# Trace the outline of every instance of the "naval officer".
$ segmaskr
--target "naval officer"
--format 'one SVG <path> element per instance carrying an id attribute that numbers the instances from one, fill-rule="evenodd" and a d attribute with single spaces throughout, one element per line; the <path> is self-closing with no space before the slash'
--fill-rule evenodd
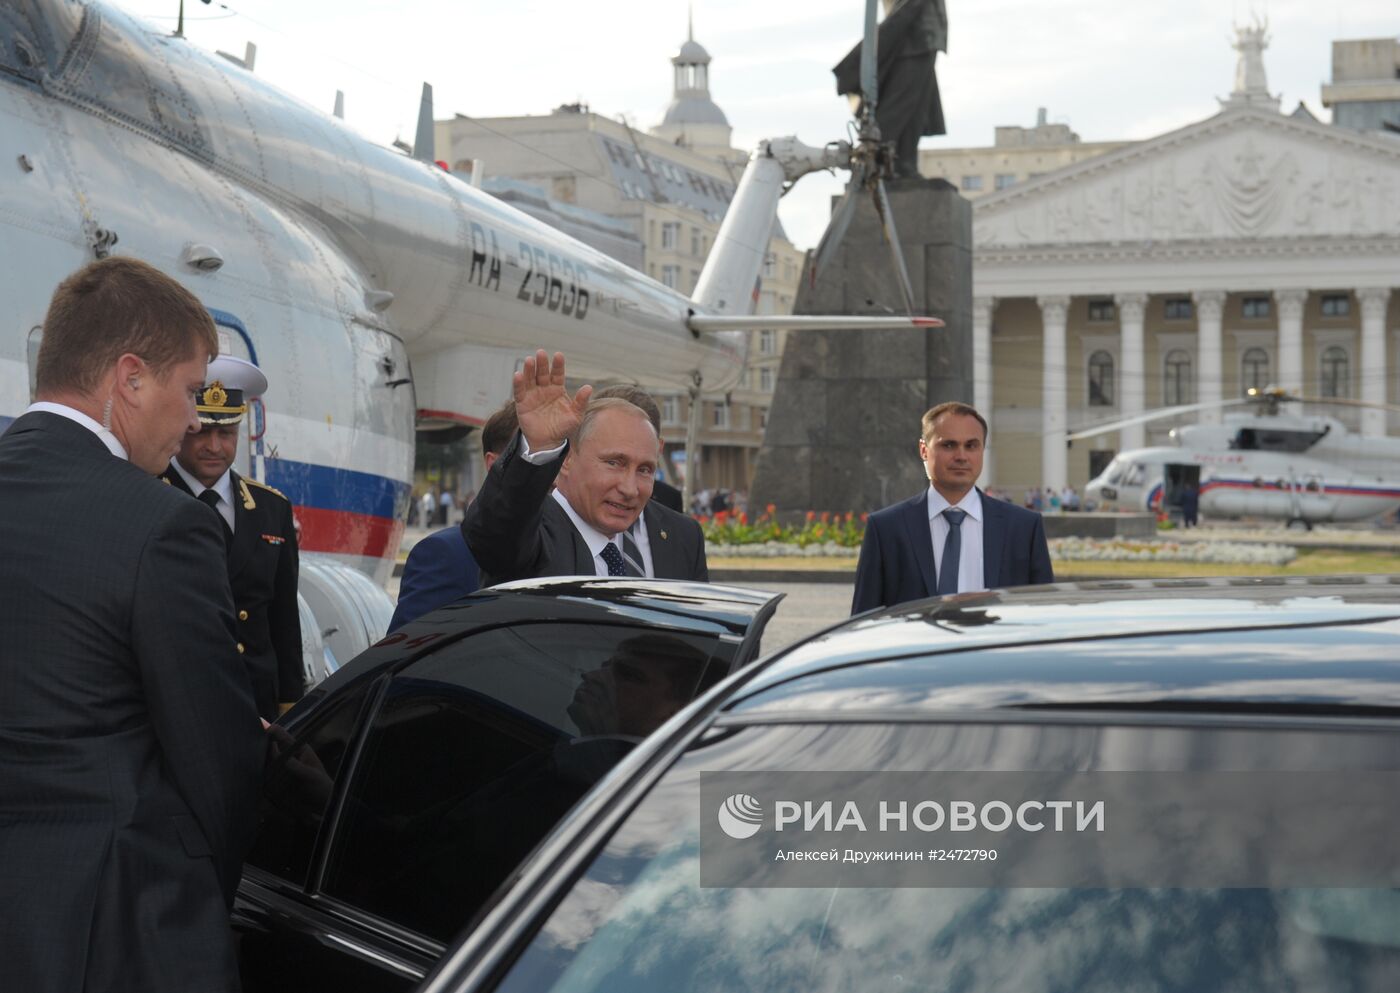
<path id="1" fill-rule="evenodd" d="M 258 712 L 272 721 L 300 698 L 304 691 L 301 633 L 297 600 L 298 550 L 291 504 L 280 492 L 232 470 L 248 399 L 263 394 L 268 386 L 266 376 L 254 365 L 234 356 L 220 355 L 209 363 L 206 384 L 195 403 L 201 430 L 188 433 L 162 478 L 207 504 L 219 517 L 227 548 L 226 566 L 237 618 L 239 645 L 251 681 Z"/>

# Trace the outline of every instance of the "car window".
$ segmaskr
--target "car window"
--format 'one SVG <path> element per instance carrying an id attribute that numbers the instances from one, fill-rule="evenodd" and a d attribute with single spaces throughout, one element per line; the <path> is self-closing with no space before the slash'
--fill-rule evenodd
<path id="1" fill-rule="evenodd" d="M 327 702 L 323 711 L 293 738 L 277 724 L 270 729 L 271 746 L 260 810 L 260 824 L 248 863 L 300 885 L 305 885 L 317 837 L 337 778 L 358 726 L 358 719 L 370 688 L 380 684 L 370 681 Z"/>
<path id="2" fill-rule="evenodd" d="M 447 940 L 461 928 L 522 859 L 584 793 L 648 733 L 727 672 L 736 644 L 703 634 L 665 632 L 625 625 L 548 623 L 493 629 L 453 642 L 406 668 L 393 679 L 370 729 L 349 788 L 321 889 L 329 895 L 430 937 Z"/>
<path id="3" fill-rule="evenodd" d="M 756 990 L 777 993 L 817 990 L 932 990 L 1106 993 L 1217 993 L 1228 990 L 1339 990 L 1389 993 L 1400 985 L 1400 890 L 895 888 L 733 888 L 700 886 L 700 774 L 724 770 L 1061 771 L 1329 770 L 1394 768 L 1400 753 L 1398 735 L 1042 725 L 879 725 L 748 727 L 697 749 L 673 767 L 632 812 L 550 914 L 496 990 L 508 993 Z"/>

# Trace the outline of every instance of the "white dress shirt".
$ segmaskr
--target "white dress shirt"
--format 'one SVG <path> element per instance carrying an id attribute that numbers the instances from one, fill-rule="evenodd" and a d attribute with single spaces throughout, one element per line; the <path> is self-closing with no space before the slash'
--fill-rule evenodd
<path id="1" fill-rule="evenodd" d="M 129 454 L 114 434 L 88 415 L 74 408 L 61 404 L 45 401 L 39 401 L 31 404 L 24 412 L 47 412 L 64 417 L 92 431 L 103 443 L 113 455 L 125 461 L 129 461 Z"/>
<path id="2" fill-rule="evenodd" d="M 206 487 L 214 490 L 220 498 L 215 508 L 223 518 L 231 533 L 235 530 L 235 513 L 233 505 L 234 497 L 230 469 L 226 471 L 212 487 Z M 179 463 L 178 459 L 172 458 L 171 466 L 187 485 L 192 493 L 197 497 L 207 488 L 200 482 Z"/>
<path id="3" fill-rule="evenodd" d="M 932 538 L 935 568 L 936 572 L 941 568 L 943 554 L 950 528 L 942 511 L 953 506 L 968 513 L 960 526 L 961 536 L 957 591 L 962 593 L 986 590 L 983 557 L 983 509 L 979 493 L 974 486 L 956 505 L 951 504 L 930 484 L 928 494 L 928 509 Z"/>

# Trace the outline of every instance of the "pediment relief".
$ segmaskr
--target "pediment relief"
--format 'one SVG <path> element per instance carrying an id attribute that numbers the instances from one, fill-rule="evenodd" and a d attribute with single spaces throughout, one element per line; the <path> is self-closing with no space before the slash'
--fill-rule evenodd
<path id="1" fill-rule="evenodd" d="M 1400 140 L 1393 151 L 1375 139 L 1253 111 L 1223 114 L 1171 134 L 1079 164 L 1027 186 L 974 203 L 974 242 L 977 248 L 1100 243 L 1340 237 L 1393 234 L 1400 229 Z"/>

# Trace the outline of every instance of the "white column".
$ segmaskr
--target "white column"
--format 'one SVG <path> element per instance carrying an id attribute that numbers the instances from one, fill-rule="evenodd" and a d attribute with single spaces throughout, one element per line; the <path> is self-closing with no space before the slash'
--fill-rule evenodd
<path id="1" fill-rule="evenodd" d="M 991 342 L 991 326 L 995 300 L 990 297 L 978 297 L 973 299 L 972 326 L 973 404 L 979 410 L 990 425 L 993 418 L 993 408 Z M 994 483 L 994 451 L 990 446 L 996 443 L 989 438 L 989 448 L 984 455 L 983 469 L 980 479 L 983 488 Z"/>
<path id="2" fill-rule="evenodd" d="M 1115 296 L 1120 322 L 1120 357 L 1121 373 L 1119 382 L 1120 414 L 1125 419 L 1145 412 L 1144 318 L 1147 295 L 1140 293 L 1124 293 Z M 1134 424 L 1120 430 L 1119 451 L 1142 448 L 1145 444 L 1145 424 Z"/>
<path id="3" fill-rule="evenodd" d="M 1223 399 L 1222 318 L 1226 294 L 1221 291 L 1196 291 L 1193 296 L 1198 325 L 1198 381 L 1197 399 L 1201 402 L 1218 402 Z M 1202 410 L 1199 420 L 1204 423 L 1221 423 L 1221 410 L 1218 406 Z"/>
<path id="4" fill-rule="evenodd" d="M 1307 290 L 1276 290 L 1274 294 L 1278 309 L 1278 337 L 1279 363 L 1278 386 L 1289 392 L 1301 393 L 1303 389 L 1303 367 L 1302 322 L 1304 306 L 1307 298 Z"/>
<path id="5" fill-rule="evenodd" d="M 1360 288 L 1355 292 L 1361 308 L 1360 399 L 1370 403 L 1385 403 L 1388 378 L 1384 330 L 1385 318 L 1391 293 L 1391 288 Z M 1387 435 L 1387 411 L 1363 408 L 1361 414 L 1361 432 L 1363 436 L 1380 437 Z"/>
<path id="6" fill-rule="evenodd" d="M 1038 297 L 1043 323 L 1042 396 L 1043 420 L 1041 486 L 1061 490 L 1067 484 L 1067 372 L 1066 321 L 1069 298 L 1064 296 Z"/>

